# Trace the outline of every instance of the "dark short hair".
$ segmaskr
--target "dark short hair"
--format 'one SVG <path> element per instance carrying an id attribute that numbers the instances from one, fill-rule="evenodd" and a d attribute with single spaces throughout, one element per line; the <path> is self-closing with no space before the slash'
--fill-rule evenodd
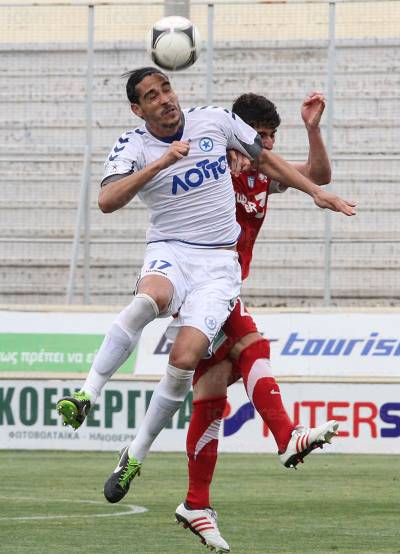
<path id="1" fill-rule="evenodd" d="M 153 74 L 159 74 L 167 78 L 167 76 L 161 70 L 154 67 L 143 67 L 124 73 L 121 77 L 128 77 L 126 85 L 126 89 L 128 100 L 132 103 L 139 103 L 139 96 L 136 90 L 136 86 L 146 77 Z"/>
<path id="2" fill-rule="evenodd" d="M 274 104 L 264 96 L 251 93 L 246 93 L 238 97 L 234 102 L 231 110 L 252 127 L 259 126 L 263 126 L 269 128 L 276 128 L 280 125 L 281 121 L 280 117 Z"/>

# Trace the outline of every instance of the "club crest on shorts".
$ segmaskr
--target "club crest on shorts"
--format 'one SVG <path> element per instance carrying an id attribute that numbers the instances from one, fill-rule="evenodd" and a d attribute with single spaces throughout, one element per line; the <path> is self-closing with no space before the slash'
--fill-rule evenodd
<path id="1" fill-rule="evenodd" d="M 216 319 L 212 316 L 206 316 L 205 319 L 205 323 L 208 329 L 209 329 L 212 331 L 216 329 L 217 324 Z"/>
<path id="2" fill-rule="evenodd" d="M 199 141 L 199 146 L 202 151 L 206 152 L 210 152 L 213 148 L 213 141 L 211 138 L 207 137 L 202 137 Z"/>

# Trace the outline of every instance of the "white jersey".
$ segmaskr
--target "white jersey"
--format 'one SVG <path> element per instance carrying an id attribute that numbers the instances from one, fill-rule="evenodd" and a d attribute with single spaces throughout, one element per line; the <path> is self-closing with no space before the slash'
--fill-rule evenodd
<path id="1" fill-rule="evenodd" d="M 145 185 L 137 194 L 150 212 L 150 226 L 147 233 L 147 242 L 168 241 L 179 241 L 200 247 L 218 247 L 235 245 L 241 229 L 236 221 L 235 198 L 231 177 L 226 157 L 226 149 L 233 148 L 249 156 L 249 151 L 245 148 L 254 145 L 256 132 L 233 113 L 222 108 L 210 107 L 202 107 L 183 110 L 185 122 L 182 135 L 173 140 L 190 140 L 190 151 L 188 155 L 160 172 Z M 152 135 L 143 123 L 141 127 L 126 132 L 119 138 L 106 161 L 103 180 L 113 175 L 124 175 L 140 170 L 161 157 L 169 146 L 171 141 L 159 139 Z"/>

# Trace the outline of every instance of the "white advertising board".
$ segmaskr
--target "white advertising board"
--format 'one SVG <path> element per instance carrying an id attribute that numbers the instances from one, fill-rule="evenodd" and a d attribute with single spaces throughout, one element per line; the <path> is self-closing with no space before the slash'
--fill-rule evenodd
<path id="1" fill-rule="evenodd" d="M 253 315 L 260 332 L 271 340 L 271 355 L 275 376 L 374 377 L 400 377 L 400 312 L 354 312 L 350 311 L 330 312 L 258 312 L 254 310 Z M 104 335 L 116 316 L 112 313 L 85 313 L 22 312 L 2 311 L 0 315 L 0 371 L 16 371 L 87 372 Z M 134 371 L 136 375 L 160 375 L 164 373 L 171 344 L 165 337 L 164 332 L 170 320 L 162 318 L 153 322 L 145 328 L 137 349 L 121 370 L 126 374 Z"/>
<path id="2" fill-rule="evenodd" d="M 82 313 L 58 312 L 0 311 L 0 377 L 2 372 L 36 372 L 57 373 L 62 372 L 87 373 L 107 331 L 115 318 L 115 313 Z M 135 367 L 136 353 L 135 351 L 120 369 L 120 373 L 132 374 Z"/>
<path id="3" fill-rule="evenodd" d="M 364 313 L 344 312 L 331 313 L 305 312 L 258 313 L 255 309 L 252 313 L 260 332 L 271 341 L 271 357 L 275 376 L 315 376 L 338 377 L 348 376 L 389 377 L 400 377 L 400 313 L 370 312 Z M 167 361 L 167 357 L 171 344 L 164 336 L 164 331 L 168 322 L 164 320 L 157 320 L 144 329 L 139 346 L 135 374 L 163 374 Z"/>
<path id="4" fill-rule="evenodd" d="M 80 381 L 69 382 L 58 380 L 0 380 L 0 449 L 117 450 L 133 439 L 149 402 L 155 383 L 135 381 L 112 381 L 108 384 L 84 425 L 76 432 L 63 427 L 55 409 L 57 399 L 80 386 Z M 323 451 L 355 453 L 400 453 L 400 384 L 335 384 L 313 383 L 282 383 L 281 389 L 287 411 L 294 421 L 313 426 L 335 417 L 340 423 L 340 435 Z M 249 401 L 240 382 L 229 388 L 229 406 L 221 427 L 220 452 L 276 452 L 276 446 L 274 440 Z M 153 446 L 153 451 L 184 451 L 191 410 L 190 394 L 179 411 L 174 417 L 171 426 L 163 431 Z"/>

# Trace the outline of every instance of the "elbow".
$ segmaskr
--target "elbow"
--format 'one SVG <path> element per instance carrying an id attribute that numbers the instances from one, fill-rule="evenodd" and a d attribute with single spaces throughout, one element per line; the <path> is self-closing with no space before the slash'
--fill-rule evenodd
<path id="1" fill-rule="evenodd" d="M 331 181 L 332 176 L 330 167 L 328 168 L 323 171 L 321 171 L 317 174 L 313 175 L 311 175 L 311 180 L 313 180 L 316 184 L 320 186 L 324 185 L 328 185 Z"/>
<path id="2" fill-rule="evenodd" d="M 114 211 L 114 207 L 107 201 L 107 199 L 102 197 L 102 195 L 100 195 L 98 201 L 98 205 L 100 209 L 103 213 L 111 213 Z"/>
<path id="3" fill-rule="evenodd" d="M 326 185 L 330 183 L 331 181 L 332 175 L 331 170 L 329 167 L 320 177 L 320 182 L 317 184 L 322 185 Z"/>

